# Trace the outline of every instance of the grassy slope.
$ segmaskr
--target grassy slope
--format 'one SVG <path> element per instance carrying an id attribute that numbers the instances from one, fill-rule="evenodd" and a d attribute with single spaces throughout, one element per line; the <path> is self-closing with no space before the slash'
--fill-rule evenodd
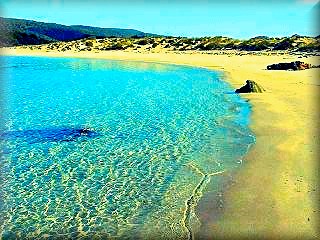
<path id="1" fill-rule="evenodd" d="M 0 18 L 0 45 L 3 46 L 29 45 L 32 44 L 41 44 L 58 41 L 70 41 L 90 37 L 112 37 L 110 36 L 119 37 L 129 37 L 138 36 L 142 37 L 147 36 L 154 36 L 154 34 L 150 34 L 142 32 L 137 30 L 129 29 L 107 28 L 101 28 L 76 25 L 78 26 L 68 26 L 59 24 L 51 23 L 47 23 L 28 20 L 20 19 L 4 18 Z"/>

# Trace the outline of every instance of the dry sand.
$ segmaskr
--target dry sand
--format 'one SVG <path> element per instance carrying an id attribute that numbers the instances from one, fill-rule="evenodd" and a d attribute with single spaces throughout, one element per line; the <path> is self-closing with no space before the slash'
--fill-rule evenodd
<path id="1" fill-rule="evenodd" d="M 269 56 L 265 55 L 259 56 L 249 55 L 205 54 L 198 52 L 187 53 L 161 52 L 156 53 L 146 52 L 139 53 L 130 51 L 78 52 L 73 51 L 59 52 L 48 52 L 44 50 L 34 50 L 18 48 L 2 49 L 2 54 L 11 55 L 31 55 L 61 57 L 99 58 L 106 59 L 133 60 L 149 62 L 160 62 L 198 66 L 226 71 L 226 79 L 234 88 L 238 88 L 248 79 L 254 80 L 265 88 L 268 92 L 260 94 L 242 94 L 244 98 L 248 99 L 252 106 L 253 112 L 250 126 L 256 136 L 256 143 L 250 150 L 243 162 L 244 166 L 236 174 L 232 183 L 223 196 L 224 201 L 222 214 L 218 219 L 203 221 L 202 235 L 214 239 L 238 239 L 244 237 L 251 239 L 320 239 L 318 218 L 320 198 L 318 181 L 319 177 L 318 151 L 319 147 L 319 111 L 318 106 L 320 86 L 319 69 L 311 69 L 300 71 L 271 71 L 265 70 L 268 64 L 299 60 L 318 65 L 319 57 L 300 58 L 296 55 L 281 54 Z M 199 212 L 207 211 L 214 213 L 214 209 L 211 205 L 210 198 L 206 195 L 206 199 L 199 208 Z"/>

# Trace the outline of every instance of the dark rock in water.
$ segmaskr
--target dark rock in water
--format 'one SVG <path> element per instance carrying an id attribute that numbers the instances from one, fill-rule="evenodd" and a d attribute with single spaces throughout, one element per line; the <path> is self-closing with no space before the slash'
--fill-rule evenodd
<path id="1" fill-rule="evenodd" d="M 64 127 L 60 128 L 35 129 L 25 130 L 11 131 L 0 133 L 0 140 L 11 140 L 20 139 L 30 144 L 42 142 L 59 142 L 64 141 L 66 142 L 75 141 L 79 138 L 85 139 L 99 137 L 97 136 L 101 135 L 96 132 L 86 128 L 67 128 Z"/>
<path id="2" fill-rule="evenodd" d="M 285 63 L 281 63 L 269 65 L 267 67 L 268 70 L 302 70 L 311 68 L 311 64 L 306 63 L 299 61 L 294 61 L 296 62 Z"/>
<path id="3" fill-rule="evenodd" d="M 238 89 L 236 89 L 235 93 L 249 93 L 253 92 L 260 93 L 264 92 L 265 90 L 262 86 L 258 85 L 255 81 L 250 80 L 246 80 L 246 85 L 245 85 Z"/>

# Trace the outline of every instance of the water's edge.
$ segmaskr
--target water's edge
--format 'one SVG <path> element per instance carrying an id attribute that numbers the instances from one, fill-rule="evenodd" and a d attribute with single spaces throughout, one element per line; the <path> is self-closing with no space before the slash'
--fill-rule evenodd
<path id="1" fill-rule="evenodd" d="M 201 216 L 200 217 L 197 215 L 201 215 L 201 209 L 203 208 L 202 202 L 205 195 L 207 200 L 207 194 L 220 194 L 225 189 L 215 189 L 216 185 L 214 184 L 212 185 L 216 178 L 221 178 L 228 179 L 232 178 L 229 172 L 225 171 L 218 171 L 208 172 L 204 170 L 197 166 L 190 164 L 190 168 L 200 179 L 200 180 L 192 191 L 192 193 L 185 201 L 185 210 L 183 215 L 183 219 L 181 220 L 186 232 L 187 240 L 195 239 L 199 230 L 201 231 L 202 227 L 206 225 L 201 220 Z M 186 66 L 188 67 L 204 69 L 217 72 L 217 71 L 209 68 L 203 67 L 180 64 L 164 63 L 170 65 Z M 255 140 L 253 134 L 249 136 L 252 137 L 252 143 L 248 145 L 245 154 L 241 158 L 243 159 L 248 153 Z M 140 61 L 130 60 L 130 62 L 137 62 L 150 63 L 150 61 Z M 111 59 L 112 61 L 116 61 L 127 62 L 127 60 L 117 60 Z M 231 84 L 223 78 L 222 80 L 219 81 L 223 81 L 229 85 Z M 250 130 L 250 125 L 248 122 L 248 126 Z M 236 172 L 237 170 L 232 170 L 232 172 Z M 217 180 L 222 182 L 226 180 L 224 180 Z M 243 167 L 241 163 L 239 167 Z M 250 102 L 249 104 L 251 109 Z"/>

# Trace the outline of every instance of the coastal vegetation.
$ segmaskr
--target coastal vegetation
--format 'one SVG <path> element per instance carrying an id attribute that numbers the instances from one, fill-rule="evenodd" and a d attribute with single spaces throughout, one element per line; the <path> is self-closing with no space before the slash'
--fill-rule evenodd
<path id="1" fill-rule="evenodd" d="M 152 51 L 150 52 L 169 51 L 176 51 L 180 52 L 189 51 L 198 51 L 203 52 L 231 50 L 236 50 L 239 52 L 258 52 L 278 51 L 299 52 L 311 53 L 317 55 L 319 54 L 320 46 L 319 38 L 293 35 L 292 37 L 279 38 L 257 37 L 246 40 L 240 40 L 231 38 L 223 37 L 188 38 L 176 37 L 158 37 L 126 38 L 121 38 L 113 37 L 97 39 L 98 38 L 87 38 L 65 42 L 55 42 L 39 45 L 25 45 L 21 47 L 26 48 L 50 51 L 94 51 L 127 50 L 141 52 Z"/>
<path id="2" fill-rule="evenodd" d="M 68 26 L 52 23 L 46 23 L 20 19 L 0 18 L 0 46 L 5 47 L 25 45 L 47 45 L 41 46 L 31 46 L 29 47 L 43 48 L 49 51 L 52 50 L 65 51 L 69 50 L 82 51 L 92 51 L 125 50 L 127 49 L 139 51 L 156 51 L 162 49 L 169 51 L 185 51 L 192 50 L 201 51 L 224 50 L 253 51 L 278 51 L 319 52 L 320 48 L 320 40 L 319 36 L 315 37 L 295 35 L 288 37 L 277 37 L 259 36 L 244 40 L 221 36 L 193 38 L 165 36 L 142 32 L 137 30 L 129 29 L 91 27 L 78 25 Z"/>

